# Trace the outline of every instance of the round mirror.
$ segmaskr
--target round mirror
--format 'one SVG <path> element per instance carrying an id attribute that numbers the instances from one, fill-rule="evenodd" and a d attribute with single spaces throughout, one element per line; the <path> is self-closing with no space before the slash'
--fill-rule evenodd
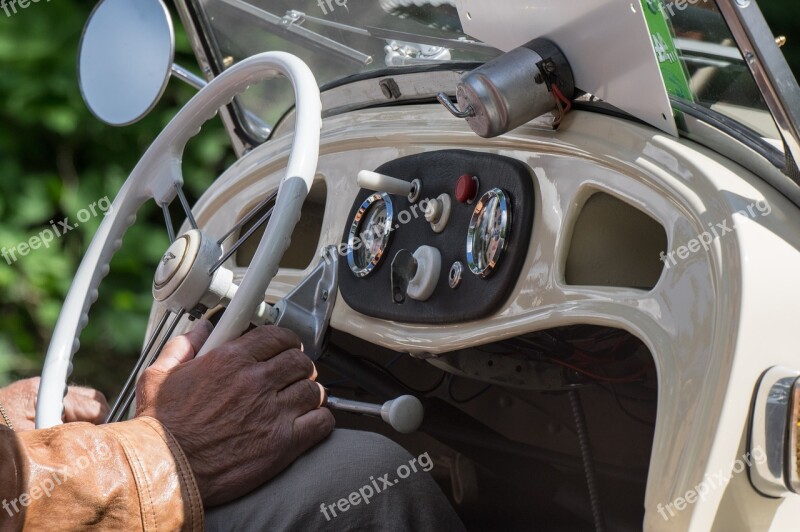
<path id="1" fill-rule="evenodd" d="M 120 126 L 136 122 L 148 113 L 156 104 L 165 90 L 170 74 L 174 57 L 174 32 L 169 12 L 161 0 L 102 0 L 94 9 L 83 31 L 80 47 L 78 70 L 82 95 L 88 107 L 97 118 L 111 125 Z"/>

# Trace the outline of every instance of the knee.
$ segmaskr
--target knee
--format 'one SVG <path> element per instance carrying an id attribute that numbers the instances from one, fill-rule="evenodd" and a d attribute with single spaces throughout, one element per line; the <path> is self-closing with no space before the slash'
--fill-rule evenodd
<path id="1" fill-rule="evenodd" d="M 352 471 L 359 471 L 373 475 L 382 475 L 387 472 L 394 472 L 396 468 L 412 459 L 412 455 L 402 447 L 385 436 L 375 433 L 340 429 L 336 429 L 326 443 L 327 448 L 325 453 L 328 457 L 335 456 L 335 461 Z"/>

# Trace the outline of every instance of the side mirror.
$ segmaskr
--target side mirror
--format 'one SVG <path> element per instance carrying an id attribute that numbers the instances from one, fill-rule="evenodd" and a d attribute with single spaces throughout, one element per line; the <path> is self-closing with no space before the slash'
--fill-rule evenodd
<path id="1" fill-rule="evenodd" d="M 138 121 L 151 111 L 163 94 L 169 80 L 174 58 L 175 42 L 173 25 L 168 11 L 162 0 L 101 0 L 92 13 L 83 31 L 79 52 L 78 73 L 82 96 L 88 107 L 97 118 L 111 125 L 120 126 L 128 125 Z"/>

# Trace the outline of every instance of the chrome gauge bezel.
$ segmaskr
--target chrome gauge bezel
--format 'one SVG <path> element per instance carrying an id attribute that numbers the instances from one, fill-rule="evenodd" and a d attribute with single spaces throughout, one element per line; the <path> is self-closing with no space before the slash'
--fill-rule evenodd
<path id="1" fill-rule="evenodd" d="M 347 261 L 350 268 L 356 277 L 363 278 L 367 276 L 379 265 L 385 254 L 390 242 L 393 228 L 394 218 L 394 212 L 391 197 L 385 193 L 377 192 L 366 198 L 357 211 L 349 229 L 347 247 Z M 355 257 L 355 240 L 361 233 L 361 224 L 368 211 L 379 201 L 385 202 L 386 210 L 386 219 L 383 225 L 383 231 L 380 250 L 369 262 L 366 266 L 362 268 L 356 264 Z M 364 244 L 359 240 L 360 245 Z"/>
<path id="2" fill-rule="evenodd" d="M 497 266 L 507 246 L 512 222 L 510 200 L 506 193 L 499 188 L 493 188 L 484 194 L 477 202 L 470 221 L 467 237 L 467 265 L 472 273 L 482 278 L 488 277 Z M 481 264 L 476 255 L 476 240 L 478 236 L 477 229 L 488 204 L 495 199 L 499 201 L 499 208 L 501 212 L 500 231 L 497 237 L 497 244 L 493 256 L 487 258 L 486 264 Z"/>

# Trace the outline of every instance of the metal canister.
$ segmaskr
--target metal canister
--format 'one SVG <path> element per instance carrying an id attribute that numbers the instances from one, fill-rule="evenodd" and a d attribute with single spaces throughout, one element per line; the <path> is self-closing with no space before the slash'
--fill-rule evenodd
<path id="1" fill-rule="evenodd" d="M 554 84 L 570 100 L 575 92 L 573 73 L 567 59 L 558 47 L 549 40 L 540 38 L 512 50 L 464 75 L 458 85 L 456 93 L 459 109 L 454 107 L 446 96 L 440 95 L 440 100 L 454 115 L 465 118 L 475 133 L 487 138 L 504 134 L 556 108 L 555 100 L 551 88 Z"/>

